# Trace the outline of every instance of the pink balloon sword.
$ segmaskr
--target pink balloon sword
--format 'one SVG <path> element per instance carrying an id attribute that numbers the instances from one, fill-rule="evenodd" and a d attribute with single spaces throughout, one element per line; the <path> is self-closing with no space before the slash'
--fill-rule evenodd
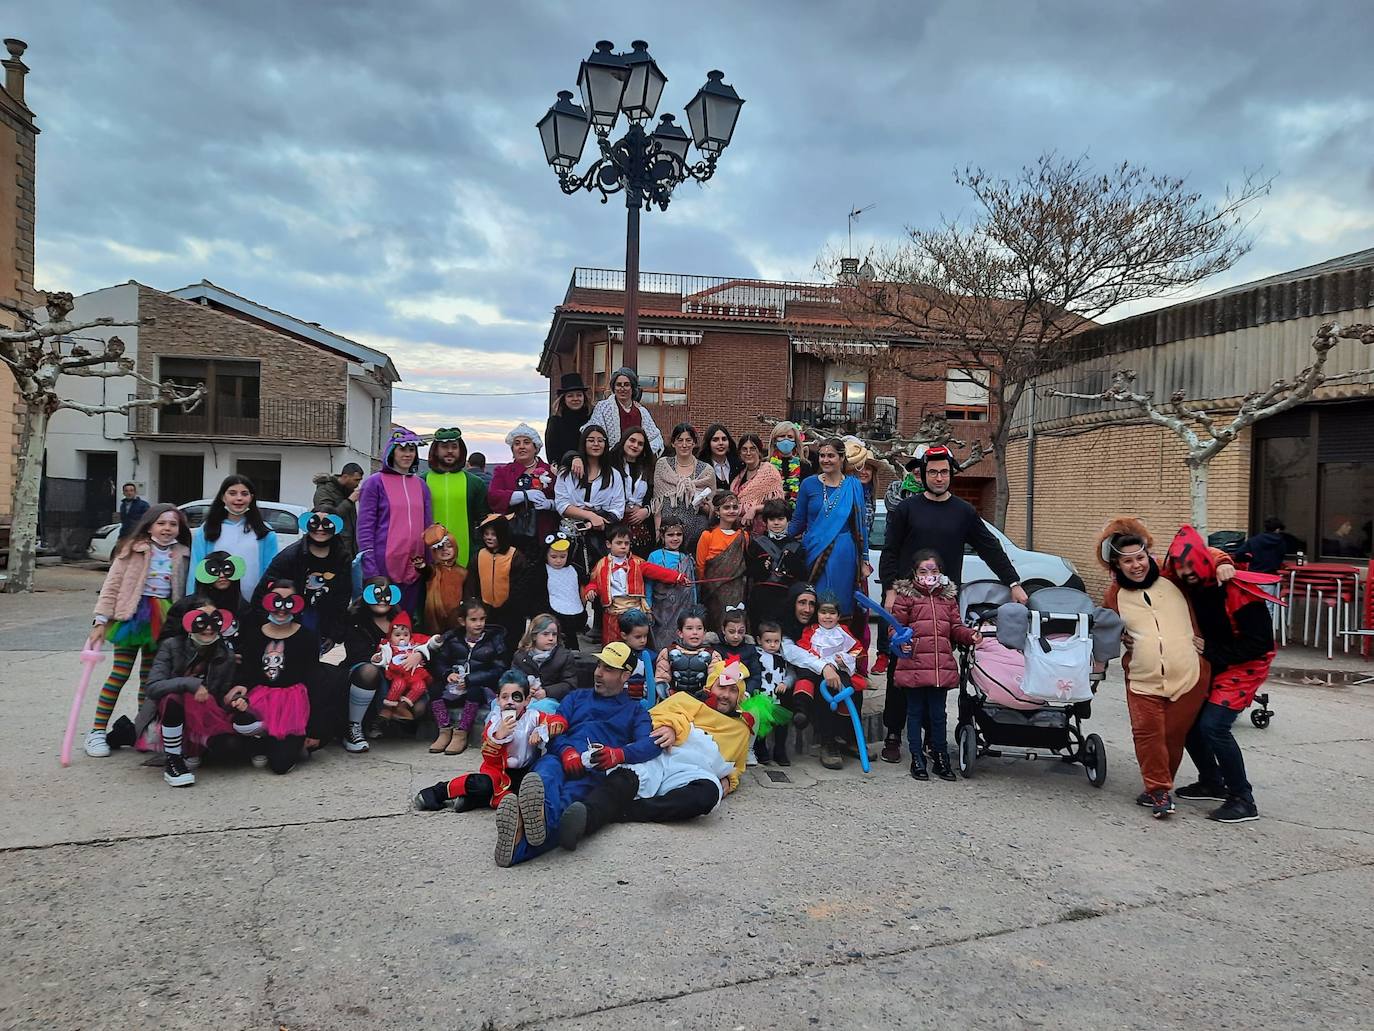
<path id="1" fill-rule="evenodd" d="M 84 698 L 95 668 L 103 660 L 103 653 L 98 649 L 83 648 L 80 654 L 83 669 L 77 685 L 66 728 L 60 756 L 61 764 L 64 768 L 70 766 L 72 749 L 76 732 L 77 723 Z"/>

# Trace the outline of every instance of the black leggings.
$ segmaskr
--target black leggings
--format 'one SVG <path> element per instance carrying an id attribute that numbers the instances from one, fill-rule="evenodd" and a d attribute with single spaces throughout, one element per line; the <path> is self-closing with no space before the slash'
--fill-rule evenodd
<path id="1" fill-rule="evenodd" d="M 268 767 L 274 774 L 283 775 L 292 770 L 300 758 L 305 739 L 304 735 L 291 735 L 281 739 L 268 737 L 261 738 L 259 754 L 265 754 L 268 761 Z"/>
<path id="2" fill-rule="evenodd" d="M 653 822 L 677 822 L 691 819 L 710 813 L 721 799 L 719 784 L 706 779 L 696 780 L 652 798 L 638 800 L 634 797 L 639 788 L 638 778 L 631 770 L 622 767 L 611 772 L 584 801 L 588 811 L 588 831 L 592 832 L 607 824 L 622 821 Z"/>

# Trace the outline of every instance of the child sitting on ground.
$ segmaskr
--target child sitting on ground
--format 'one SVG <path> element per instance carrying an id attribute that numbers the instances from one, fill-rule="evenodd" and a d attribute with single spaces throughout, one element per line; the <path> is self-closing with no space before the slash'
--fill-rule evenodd
<path id="1" fill-rule="evenodd" d="M 922 736 L 924 730 L 935 774 L 945 781 L 955 781 L 947 750 L 946 700 L 948 691 L 959 684 L 959 668 L 952 646 L 979 644 L 982 636 L 961 621 L 954 586 L 943 573 L 938 553 L 928 548 L 916 553 L 914 577 L 894 583 L 893 617 L 915 635 L 897 658 L 892 677 L 893 686 L 906 692 L 908 744 L 911 756 L 910 775 L 917 780 L 928 780 Z"/>
<path id="2" fill-rule="evenodd" d="M 428 670 L 422 665 L 407 670 L 405 660 L 415 648 L 430 640 L 426 635 L 413 634 L 409 615 L 402 610 L 393 620 L 389 636 L 380 643 L 378 652 L 372 657 L 373 663 L 381 667 L 389 684 L 387 694 L 381 705 L 379 717 L 413 719 L 416 705 L 427 693 L 431 679 Z"/>
<path id="3" fill-rule="evenodd" d="M 751 535 L 746 553 L 748 584 L 748 607 L 756 629 L 765 621 L 780 623 L 791 614 L 787 612 L 787 598 L 792 586 L 806 577 L 805 552 L 800 538 L 787 536 L 790 517 L 786 502 L 780 499 L 771 499 L 763 505 L 761 513 L 768 531 L 763 535 Z"/>
<path id="4" fill-rule="evenodd" d="M 652 641 L 655 651 L 661 651 L 671 645 L 676 639 L 678 619 L 681 613 L 697 603 L 695 563 L 691 555 L 682 551 L 686 529 L 681 519 L 670 515 L 662 519 L 660 533 L 663 546 L 649 554 L 649 562 L 682 574 L 688 583 L 671 585 L 651 582 L 646 585 L 652 620 Z"/>
<path id="5" fill-rule="evenodd" d="M 744 685 L 750 695 L 759 689 L 760 664 L 757 645 L 747 634 L 748 619 L 743 603 L 727 607 L 722 618 L 722 629 L 720 635 L 708 635 L 708 639 L 728 664 L 733 659 L 738 661 L 744 669 L 747 680 Z"/>
<path id="6" fill-rule="evenodd" d="M 478 773 L 460 775 L 422 790 L 414 798 L 414 808 L 424 811 L 439 811 L 451 800 L 457 813 L 487 806 L 494 809 L 507 794 L 517 791 L 521 782 L 552 737 L 566 730 L 567 724 L 561 717 L 544 713 L 530 706 L 528 680 L 519 670 L 509 670 L 500 677 L 496 697 L 484 726 L 481 746 L 482 760 Z"/>
<path id="7" fill-rule="evenodd" d="M 782 655 L 782 628 L 778 622 L 764 621 L 758 624 L 758 645 L 756 658 L 759 665 L 757 693 L 778 702 L 781 695 L 791 689 L 796 673 L 790 672 Z M 764 766 L 774 762 L 781 766 L 791 766 L 786 746 L 789 726 L 785 723 L 776 728 L 771 736 L 771 751 L 768 737 L 757 737 L 754 746 L 754 755 Z"/>
<path id="8" fill-rule="evenodd" d="M 659 651 L 654 675 L 659 684 L 666 685 L 667 694 L 683 691 L 700 696 L 706 689 L 708 672 L 712 663 L 720 660 L 720 655 L 706 644 L 705 613 L 701 607 L 695 606 L 679 615 L 677 641 L 670 646 Z"/>
<path id="9" fill-rule="evenodd" d="M 602 632 L 603 645 L 620 639 L 618 616 L 632 609 L 647 611 L 649 607 L 646 591 L 646 580 L 681 586 L 687 582 L 682 572 L 661 567 L 638 557 L 631 552 L 632 535 L 630 527 L 618 523 L 606 532 L 608 554 L 599 560 L 592 570 L 590 581 L 583 593 L 584 600 L 599 600 L 603 607 Z"/>
<path id="10" fill-rule="evenodd" d="M 514 669 L 527 676 L 531 706 L 542 712 L 551 714 L 557 711 L 559 703 L 565 695 L 576 687 L 575 654 L 560 643 L 560 627 L 554 615 L 541 613 L 531 619 L 529 629 L 521 641 L 514 658 Z"/>

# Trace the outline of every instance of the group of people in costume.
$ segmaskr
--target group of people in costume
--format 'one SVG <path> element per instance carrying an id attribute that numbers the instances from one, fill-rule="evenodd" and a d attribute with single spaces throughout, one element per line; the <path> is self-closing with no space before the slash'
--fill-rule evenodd
<path id="1" fill-rule="evenodd" d="M 867 612 L 855 599 L 866 592 L 876 464 L 860 441 L 828 438 L 805 443 L 801 427 L 782 421 L 764 438 L 683 422 L 663 436 L 644 404 L 634 371 L 620 368 L 610 379 L 610 395 L 594 405 L 577 374 L 564 376 L 543 435 L 523 422 L 506 435 L 512 458 L 485 478 L 471 471 L 461 429 L 441 428 L 426 440 L 401 426 L 392 430 L 377 471 L 320 476 L 298 540 L 280 551 L 246 476 L 227 477 L 194 532 L 174 505 L 152 505 L 119 547 L 100 593 L 88 644 L 110 643 L 115 664 L 100 693 L 85 751 L 96 758 L 127 745 L 163 751 L 167 784 L 190 786 L 205 753 L 239 754 L 279 774 L 335 738 L 348 753 L 365 754 L 379 736 L 413 737 L 425 721 L 436 729 L 429 753 L 454 756 L 479 743 L 480 770 L 439 780 L 415 798 L 418 809 L 497 810 L 497 863 L 515 864 L 624 820 L 684 820 L 714 810 L 750 763 L 790 765 L 793 729 L 814 726 L 822 765 L 840 770 L 859 745 L 849 716 L 824 700 L 849 688 L 859 714 L 870 676 L 889 673 L 882 759 L 899 762 L 905 733 L 913 778 L 951 780 L 944 701 L 959 679 L 955 648 L 978 643 L 954 604 L 966 546 L 976 550 L 1024 602 L 1014 568 L 975 511 L 950 491 L 957 464 L 946 448 L 927 448 L 888 493 L 888 528 L 879 571 L 886 608 L 911 639 L 891 657 L 881 637 L 873 670 Z M 1115 579 L 1106 604 L 1122 612 L 1133 646 L 1126 659 L 1131 717 L 1146 788 L 1140 803 L 1165 816 L 1177 797 L 1217 798 L 1229 812 L 1255 812 L 1231 725 L 1267 672 L 1273 636 L 1262 651 L 1249 581 L 1193 541 L 1156 568 L 1143 526 L 1111 526 L 1100 550 Z M 138 718 L 109 725 L 118 697 L 137 663 L 141 669 Z M 1200 767 L 1198 784 L 1172 792 L 1184 745 Z"/>

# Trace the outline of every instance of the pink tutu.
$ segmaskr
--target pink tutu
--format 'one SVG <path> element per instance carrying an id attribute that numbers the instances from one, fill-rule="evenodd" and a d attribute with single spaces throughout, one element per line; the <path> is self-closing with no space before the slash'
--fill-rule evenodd
<path id="1" fill-rule="evenodd" d="M 159 707 L 159 719 L 163 716 L 167 702 L 174 699 L 182 705 L 185 715 L 184 742 L 192 748 L 187 749 L 187 754 L 200 754 L 214 737 L 234 733 L 231 718 L 212 695 L 204 702 L 197 702 L 193 693 L 187 692 L 169 696 L 163 699 Z"/>
<path id="2" fill-rule="evenodd" d="M 310 708 L 307 688 L 303 682 L 283 687 L 277 687 L 261 685 L 251 688 L 248 693 L 249 711 L 258 716 L 263 723 L 266 736 L 281 739 L 291 736 L 305 736 Z"/>

